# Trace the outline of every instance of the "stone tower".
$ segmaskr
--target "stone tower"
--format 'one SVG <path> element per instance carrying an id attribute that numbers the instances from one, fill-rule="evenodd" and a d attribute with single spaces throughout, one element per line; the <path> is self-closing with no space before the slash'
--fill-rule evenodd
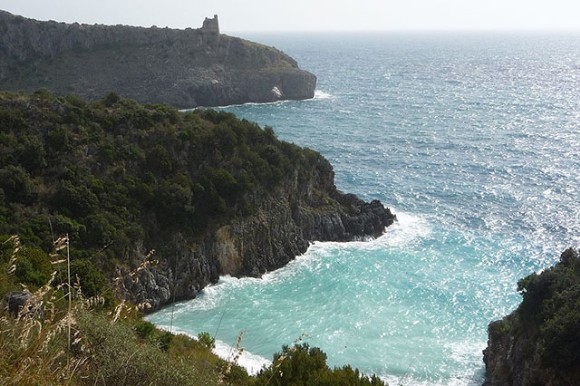
<path id="1" fill-rule="evenodd" d="M 208 18 L 206 17 L 202 25 L 201 29 L 205 32 L 209 34 L 214 34 L 219 35 L 219 28 L 218 15 L 216 14 L 213 19 Z"/>

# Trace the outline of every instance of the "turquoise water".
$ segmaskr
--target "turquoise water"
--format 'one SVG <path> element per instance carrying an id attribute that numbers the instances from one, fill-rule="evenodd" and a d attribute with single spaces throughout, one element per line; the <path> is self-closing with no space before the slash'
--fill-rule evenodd
<path id="1" fill-rule="evenodd" d="M 193 335 L 206 330 L 223 342 L 217 349 L 227 358 L 239 333 L 244 330 L 242 345 L 248 353 L 241 364 L 257 368 L 283 346 L 304 335 L 307 342 L 326 351 L 331 365 L 352 364 L 366 373 L 376 373 L 393 384 L 416 385 L 473 385 L 482 383 L 483 365 L 481 351 L 486 347 L 486 324 L 513 310 L 520 298 L 516 290 L 517 279 L 555 263 L 565 247 L 580 247 L 580 35 L 421 34 L 253 35 L 248 38 L 278 47 L 297 59 L 300 65 L 318 75 L 318 91 L 315 100 L 227 107 L 244 118 L 272 126 L 281 139 L 318 150 L 334 164 L 337 188 L 371 199 L 379 199 L 397 213 L 400 221 L 376 241 L 348 243 L 314 243 L 307 253 L 280 270 L 258 279 L 223 278 L 218 285 L 206 289 L 198 299 L 177 304 L 148 317 L 161 326 Z"/>

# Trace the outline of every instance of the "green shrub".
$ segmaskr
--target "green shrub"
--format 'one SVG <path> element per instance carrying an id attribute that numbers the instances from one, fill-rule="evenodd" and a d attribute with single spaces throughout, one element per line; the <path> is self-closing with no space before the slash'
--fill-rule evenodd
<path id="1" fill-rule="evenodd" d="M 341 368 L 330 369 L 326 363 L 327 355 L 318 348 L 312 348 L 307 344 L 302 344 L 291 347 L 285 346 L 282 352 L 275 354 L 273 364 L 268 368 L 260 372 L 256 378 L 254 386 L 271 385 L 279 386 L 290 385 L 327 386 L 384 386 L 384 384 L 377 376 L 367 377 L 361 375 L 358 370 L 353 370 L 349 365 Z"/>
<path id="2" fill-rule="evenodd" d="M 542 348 L 541 352 L 542 362 L 546 365 L 564 372 L 574 368 L 580 361 L 580 253 L 573 249 L 568 249 L 561 255 L 560 262 L 553 267 L 539 274 L 533 274 L 519 281 L 518 288 L 524 298 L 517 311 L 518 319 L 521 324 L 519 334 L 533 334 L 532 340 L 537 342 Z"/>
<path id="3" fill-rule="evenodd" d="M 215 348 L 215 338 L 214 338 L 207 332 L 202 332 L 197 335 L 197 337 L 199 342 L 209 349 L 211 349 Z"/>
<path id="4" fill-rule="evenodd" d="M 34 198 L 34 186 L 27 171 L 20 166 L 8 165 L 1 169 L 0 170 L 0 188 L 4 190 L 5 199 L 10 201 L 28 204 L 33 202 Z"/>
<path id="5" fill-rule="evenodd" d="M 99 314 L 87 312 L 78 316 L 79 327 L 83 333 L 85 348 L 90 353 L 93 364 L 93 370 L 83 374 L 84 384 L 137 386 L 146 385 L 216 385 L 217 381 L 210 370 L 202 374 L 202 369 L 196 368 L 195 364 L 174 360 L 154 345 L 137 342 L 130 328 L 121 323 L 113 323 L 107 318 Z"/>
<path id="6" fill-rule="evenodd" d="M 90 191 L 88 187 L 82 184 L 74 184 L 69 181 L 63 181 L 58 188 L 57 191 L 53 197 L 53 204 L 57 210 L 69 216 L 78 218 L 86 216 L 94 212 L 98 208 L 99 201 L 96 195 Z"/>
<path id="7" fill-rule="evenodd" d="M 79 283 L 82 292 L 85 297 L 94 297 L 99 295 L 105 297 L 105 300 L 110 300 L 111 298 L 110 290 L 107 284 L 104 276 L 94 265 L 89 259 L 75 259 L 70 262 L 71 280 L 72 284 Z M 59 266 L 59 270 L 56 280 L 61 283 L 66 283 L 68 280 L 68 271 L 66 263 L 64 263 Z"/>
<path id="8" fill-rule="evenodd" d="M 17 255 L 15 275 L 18 281 L 24 284 L 30 284 L 36 287 L 39 287 L 47 284 L 53 271 L 53 267 L 47 254 L 41 250 L 34 248 L 22 248 Z"/>
<path id="9" fill-rule="evenodd" d="M 150 322 L 144 320 L 140 320 L 134 327 L 137 334 L 140 338 L 147 339 L 151 337 L 156 330 L 156 329 L 155 325 Z"/>

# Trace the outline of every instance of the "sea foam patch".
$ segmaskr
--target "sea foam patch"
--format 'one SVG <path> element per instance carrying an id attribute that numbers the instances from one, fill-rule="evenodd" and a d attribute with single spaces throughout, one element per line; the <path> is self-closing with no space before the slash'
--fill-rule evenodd
<path id="1" fill-rule="evenodd" d="M 225 343 L 219 340 L 216 340 L 216 346 L 212 351 L 221 358 L 227 361 L 232 362 L 242 367 L 251 375 L 256 375 L 261 370 L 269 366 L 272 362 L 261 356 L 252 353 L 246 350 L 241 350 Z"/>
<path id="2" fill-rule="evenodd" d="M 315 90 L 314 97 L 313 99 L 317 100 L 322 99 L 331 99 L 335 97 L 329 93 L 325 92 L 321 90 Z"/>

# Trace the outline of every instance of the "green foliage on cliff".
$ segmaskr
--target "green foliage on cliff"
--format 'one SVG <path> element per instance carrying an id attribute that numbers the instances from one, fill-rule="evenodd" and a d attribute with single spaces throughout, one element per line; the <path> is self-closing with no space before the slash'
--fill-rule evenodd
<path id="1" fill-rule="evenodd" d="M 547 366 L 565 371 L 578 366 L 580 362 L 580 256 L 579 252 L 573 249 L 568 249 L 561 255 L 560 262 L 553 267 L 539 274 L 533 274 L 519 281 L 518 289 L 523 296 L 523 300 L 517 311 L 521 325 L 520 328 L 521 332 L 531 332 L 536 334 L 536 339 L 542 346 L 541 354 L 542 362 Z"/>
<path id="2" fill-rule="evenodd" d="M 580 252 L 571 248 L 561 254 L 560 262 L 539 274 L 534 273 L 518 281 L 518 290 L 523 298 L 519 307 L 510 315 L 489 325 L 489 346 L 484 352 L 484 360 L 486 364 L 486 384 L 495 385 L 509 385 L 513 384 L 530 385 L 550 384 L 575 385 L 580 383 L 580 305 Z"/>
<path id="3" fill-rule="evenodd" d="M 145 250 L 150 250 L 155 242 L 178 231 L 193 237 L 236 216 L 252 213 L 259 199 L 293 176 L 299 181 L 307 180 L 316 170 L 330 171 L 330 165 L 316 152 L 277 140 L 271 129 L 262 130 L 257 124 L 236 118 L 233 114 L 211 110 L 182 113 L 163 105 L 143 105 L 111 93 L 100 101 L 88 102 L 75 96 L 55 97 L 44 89 L 31 94 L 0 93 L 0 234 L 18 234 L 26 245 L 48 252 L 55 238 L 66 233 L 70 236 L 74 259 L 80 259 L 74 266 L 83 277 L 90 295 L 100 292 L 104 283 L 89 265 L 97 265 L 101 272 L 111 272 L 119 265 L 134 267 L 132 254 L 143 242 Z M 45 278 L 42 273 L 23 273 L 27 282 L 40 284 Z"/>
<path id="4" fill-rule="evenodd" d="M 270 385 L 274 386 L 295 385 L 322 386 L 383 386 L 384 384 L 378 377 L 374 376 L 369 377 L 361 375 L 359 371 L 348 366 L 333 369 L 329 368 L 326 362 L 326 354 L 318 348 L 311 347 L 307 344 L 298 344 L 292 347 L 284 346 L 282 352 L 274 355 L 274 360 L 272 365 L 260 373 L 252 385 L 255 386 L 265 386 Z"/>

